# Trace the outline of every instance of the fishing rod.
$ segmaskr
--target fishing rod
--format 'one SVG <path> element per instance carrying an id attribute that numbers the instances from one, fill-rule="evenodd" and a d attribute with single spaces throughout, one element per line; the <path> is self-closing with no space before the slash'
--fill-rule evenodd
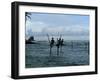
<path id="1" fill-rule="evenodd" d="M 50 44 L 50 38 L 48 34 L 47 33 L 47 37 Z"/>
<path id="2" fill-rule="evenodd" d="M 62 38 L 62 35 L 60 33 L 60 38 Z"/>

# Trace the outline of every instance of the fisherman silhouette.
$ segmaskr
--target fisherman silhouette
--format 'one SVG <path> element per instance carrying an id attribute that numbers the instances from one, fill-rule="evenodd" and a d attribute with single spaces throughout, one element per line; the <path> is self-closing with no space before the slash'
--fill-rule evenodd
<path id="1" fill-rule="evenodd" d="M 50 42 L 50 56 L 52 52 L 52 47 L 53 47 L 55 42 L 53 36 Z"/>
<path id="2" fill-rule="evenodd" d="M 62 47 L 64 44 L 63 45 L 64 39 L 61 39 L 60 43 L 61 49 L 60 47 L 60 52 L 62 52 Z"/>
<path id="3" fill-rule="evenodd" d="M 62 48 L 64 40 L 63 39 L 62 40 L 60 36 L 59 40 L 57 37 L 57 45 L 56 43 L 57 49 L 57 57 L 59 55 L 59 51 L 62 52 Z"/>
<path id="4" fill-rule="evenodd" d="M 57 49 L 57 57 L 59 54 L 59 50 L 61 38 L 58 39 L 57 37 L 57 45 L 56 43 Z"/>
<path id="5" fill-rule="evenodd" d="M 65 45 L 63 44 L 64 40 L 65 39 L 62 39 L 61 42 L 61 46 Z"/>
<path id="6" fill-rule="evenodd" d="M 55 43 L 53 36 L 50 42 L 50 47 L 52 48 L 54 45 L 54 41 Z"/>

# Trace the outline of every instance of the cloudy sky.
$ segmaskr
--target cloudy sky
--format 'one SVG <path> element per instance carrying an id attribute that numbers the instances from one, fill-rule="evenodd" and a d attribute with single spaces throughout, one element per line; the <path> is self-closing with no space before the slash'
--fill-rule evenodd
<path id="1" fill-rule="evenodd" d="M 89 37 L 89 16 L 87 15 L 82 15 L 66 14 L 60 14 L 44 13 L 39 13 L 29 12 L 32 14 L 30 15 L 31 19 L 27 19 L 26 22 L 26 36 L 30 36 L 33 35 L 38 37 L 41 36 L 46 36 L 46 34 L 53 35 L 51 36 L 56 36 L 60 34 L 63 36 L 70 37 L 67 39 L 71 40 L 69 39 L 88 39 Z"/>

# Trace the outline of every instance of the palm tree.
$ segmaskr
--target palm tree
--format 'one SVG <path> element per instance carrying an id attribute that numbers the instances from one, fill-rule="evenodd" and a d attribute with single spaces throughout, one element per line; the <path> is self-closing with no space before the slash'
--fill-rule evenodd
<path id="1" fill-rule="evenodd" d="M 27 22 L 26 21 L 29 19 L 31 19 L 31 13 L 30 12 L 26 12 L 25 14 L 25 27 Z"/>
<path id="2" fill-rule="evenodd" d="M 29 19 L 31 19 L 31 13 L 30 12 L 26 12 L 25 15 L 25 21 Z"/>

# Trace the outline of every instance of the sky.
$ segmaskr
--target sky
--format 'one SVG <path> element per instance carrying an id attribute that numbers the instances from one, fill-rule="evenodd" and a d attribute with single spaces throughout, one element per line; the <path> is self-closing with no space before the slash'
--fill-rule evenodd
<path id="1" fill-rule="evenodd" d="M 38 37 L 42 36 L 46 36 L 46 34 L 53 35 L 51 36 L 56 36 L 61 35 L 65 37 L 66 36 L 68 40 L 72 39 L 74 40 L 74 39 L 78 40 L 79 39 L 85 40 L 83 39 L 89 39 L 89 16 L 87 15 L 80 15 L 76 14 L 78 15 L 72 14 L 61 14 L 55 13 L 57 14 L 51 13 L 43 13 L 29 12 L 32 14 L 30 15 L 31 19 L 27 18 L 26 23 L 26 37 L 34 35 L 34 36 Z"/>

